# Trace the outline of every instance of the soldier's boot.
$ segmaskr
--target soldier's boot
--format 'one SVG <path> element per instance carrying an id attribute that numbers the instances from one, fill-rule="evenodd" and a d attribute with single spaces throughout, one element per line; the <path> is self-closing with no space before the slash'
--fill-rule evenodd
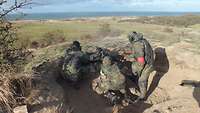
<path id="1" fill-rule="evenodd" d="M 124 90 L 120 90 L 120 91 L 124 96 L 124 101 L 123 99 L 122 103 L 124 106 L 128 106 L 130 104 L 134 104 L 134 99 L 135 101 L 137 97 L 134 95 L 132 95 L 132 94 L 129 89 L 130 88 L 126 88 L 126 90 L 122 89 Z"/>
<path id="2" fill-rule="evenodd" d="M 128 106 L 130 104 L 134 104 L 134 102 L 128 94 L 125 94 L 124 97 L 123 104 L 124 106 Z"/>

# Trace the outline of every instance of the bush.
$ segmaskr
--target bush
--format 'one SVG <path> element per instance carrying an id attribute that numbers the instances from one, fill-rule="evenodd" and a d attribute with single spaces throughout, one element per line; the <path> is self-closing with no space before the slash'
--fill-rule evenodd
<path id="1" fill-rule="evenodd" d="M 29 54 L 29 52 L 25 49 L 27 48 L 22 47 L 18 47 L 16 46 L 17 42 L 17 38 L 15 32 L 15 31 L 11 23 L 7 21 L 3 20 L 0 20 L 0 75 L 4 75 L 6 73 L 11 73 L 19 71 L 24 63 L 25 63 L 26 58 Z"/>
<path id="2" fill-rule="evenodd" d="M 31 41 L 31 46 L 29 47 L 36 49 L 40 47 L 39 42 L 37 41 L 33 41 L 32 43 Z"/>

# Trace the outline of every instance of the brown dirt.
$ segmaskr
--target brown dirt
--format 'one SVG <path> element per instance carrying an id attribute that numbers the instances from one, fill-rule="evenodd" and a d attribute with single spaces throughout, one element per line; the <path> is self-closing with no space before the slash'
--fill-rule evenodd
<path id="1" fill-rule="evenodd" d="M 200 76 L 199 65 L 200 67 L 199 55 L 190 52 L 186 52 L 185 47 L 191 46 L 185 42 L 181 42 L 179 43 L 168 47 L 164 47 L 166 52 L 166 63 L 163 59 L 159 64 L 163 64 L 158 66 L 162 71 L 160 72 L 153 72 L 150 77 L 149 84 L 150 90 L 148 93 L 149 97 L 147 101 L 134 104 L 119 110 L 119 113 L 181 113 L 200 113 L 200 88 L 184 87 L 179 85 L 182 80 L 200 80 Z M 58 75 L 58 73 L 51 73 L 51 69 L 47 71 L 49 72 L 45 74 L 45 85 L 43 85 L 44 91 L 43 97 L 38 97 L 39 100 L 44 97 L 49 98 L 48 100 L 56 100 L 56 102 L 51 104 L 47 101 L 48 104 L 42 103 L 39 104 L 40 108 L 32 106 L 32 111 L 29 113 L 48 113 L 46 109 L 49 107 L 56 106 L 64 102 L 68 107 L 72 107 L 74 113 L 112 113 L 113 109 L 104 98 L 100 96 L 93 92 L 91 86 L 91 82 L 96 76 L 92 75 L 92 77 L 87 81 L 80 83 L 80 89 L 77 90 L 65 81 L 61 79 L 57 80 L 54 75 Z M 91 44 L 94 45 L 104 47 L 116 47 L 120 45 L 122 46 L 126 45 L 128 41 L 121 37 L 114 38 L 108 37 Z M 155 47 L 157 45 L 152 45 Z M 53 79 L 51 78 L 53 74 Z"/>

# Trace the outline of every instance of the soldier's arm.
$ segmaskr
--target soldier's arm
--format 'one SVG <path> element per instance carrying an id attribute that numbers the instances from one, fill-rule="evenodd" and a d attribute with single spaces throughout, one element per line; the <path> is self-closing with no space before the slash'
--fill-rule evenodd
<path id="1" fill-rule="evenodd" d="M 101 55 L 97 53 L 93 53 L 93 54 L 88 55 L 88 59 L 90 62 L 94 62 L 102 60 L 101 59 Z"/>
<path id="2" fill-rule="evenodd" d="M 135 54 L 134 52 L 135 56 L 135 60 L 139 63 L 143 65 L 145 64 L 145 49 L 143 43 L 139 42 L 138 41 L 135 45 L 135 51 L 134 49 Z"/>
<path id="3" fill-rule="evenodd" d="M 145 56 L 144 47 L 143 43 L 139 42 L 136 42 L 133 47 L 132 50 L 132 54 L 129 55 L 126 59 L 131 62 L 137 61 L 139 63 L 143 65 L 145 64 L 145 57 L 144 59 Z"/>
<path id="4" fill-rule="evenodd" d="M 130 54 L 132 55 L 125 56 L 125 59 L 131 62 L 132 62 L 136 61 L 135 56 L 134 54 Z"/>

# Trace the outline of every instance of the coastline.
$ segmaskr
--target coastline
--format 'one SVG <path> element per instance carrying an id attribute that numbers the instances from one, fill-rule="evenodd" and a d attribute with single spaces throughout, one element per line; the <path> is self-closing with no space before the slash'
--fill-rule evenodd
<path id="1" fill-rule="evenodd" d="M 27 13 L 21 14 L 12 14 L 8 16 L 8 19 L 14 21 L 18 20 L 29 21 L 40 21 L 57 20 L 65 21 L 78 20 L 86 20 L 84 19 L 90 20 L 94 20 L 98 19 L 100 20 L 104 19 L 117 18 L 129 18 L 144 17 L 152 17 L 175 16 L 192 15 L 200 15 L 200 12 L 150 12 L 146 11 L 148 12 L 70 12 L 46 13 L 33 13 L 25 14 Z"/>
<path id="2" fill-rule="evenodd" d="M 141 16 L 104 16 L 100 17 L 78 17 L 74 18 L 58 19 L 46 19 L 36 20 L 32 19 L 28 20 L 24 19 L 14 20 L 11 21 L 16 23 L 19 22 L 29 22 L 27 23 L 32 22 L 59 22 L 74 21 L 95 21 L 99 20 L 97 21 L 106 20 L 119 20 L 117 21 L 122 20 L 130 20 L 128 19 L 133 20 L 138 18 Z M 153 16 L 145 16 L 148 17 L 155 17 Z"/>

